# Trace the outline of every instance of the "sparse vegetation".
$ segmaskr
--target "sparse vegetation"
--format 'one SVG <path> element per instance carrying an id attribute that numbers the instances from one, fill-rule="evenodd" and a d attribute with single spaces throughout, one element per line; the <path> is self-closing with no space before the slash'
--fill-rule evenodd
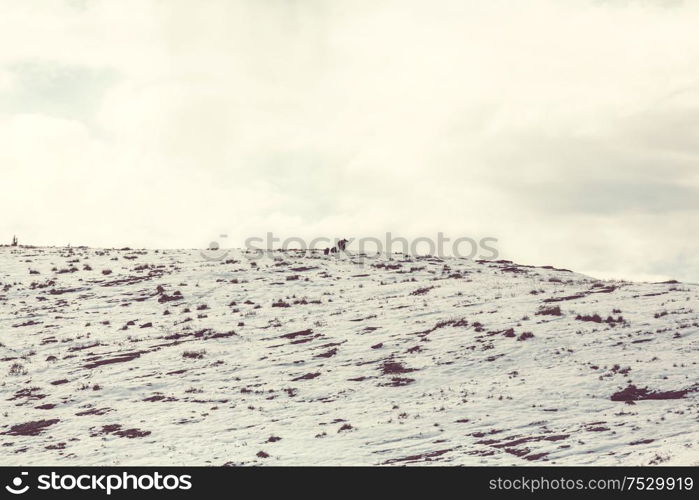
<path id="1" fill-rule="evenodd" d="M 181 354 L 183 358 L 192 359 L 202 359 L 204 358 L 206 354 L 206 350 L 201 350 L 197 351 L 185 351 Z"/>
<path id="2" fill-rule="evenodd" d="M 10 368 L 9 371 L 9 375 L 14 376 L 22 376 L 27 374 L 28 372 L 27 370 L 22 364 L 18 363 L 13 363 Z"/>
<path id="3" fill-rule="evenodd" d="M 251 267 L 243 252 L 223 263 L 200 258 L 198 251 L 58 248 L 11 249 L 4 246 L 9 270 L 0 279 L 0 305 L 7 323 L 0 354 L 6 376 L 0 377 L 5 403 L 0 454 L 12 461 L 23 455 L 42 462 L 50 459 L 147 462 L 150 453 L 167 461 L 192 459 L 214 465 L 289 464 L 297 456 L 391 464 L 542 463 L 570 464 L 582 458 L 588 464 L 663 461 L 673 465 L 688 455 L 669 452 L 696 433 L 692 418 L 696 396 L 694 346 L 699 319 L 697 286 L 600 281 L 565 271 L 489 261 L 399 255 L 364 263 L 352 252 L 328 258 L 321 252 L 273 252 Z M 213 442 L 221 436 L 240 445 L 230 453 Z M 111 278 L 100 272 L 108 266 L 115 270 Z M 42 435 L 40 439 L 12 437 Z"/>
<path id="4" fill-rule="evenodd" d="M 519 341 L 524 341 L 529 339 L 534 338 L 534 334 L 531 332 L 524 332 L 516 339 Z"/>
<path id="5" fill-rule="evenodd" d="M 560 306 L 542 306 L 536 313 L 536 315 L 545 315 L 558 316 L 562 316 L 562 312 Z"/>

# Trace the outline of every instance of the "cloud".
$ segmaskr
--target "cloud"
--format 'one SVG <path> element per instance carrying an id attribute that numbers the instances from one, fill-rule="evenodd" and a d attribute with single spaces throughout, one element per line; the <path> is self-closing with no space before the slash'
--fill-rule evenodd
<path id="1" fill-rule="evenodd" d="M 225 232 L 233 242 L 269 231 L 298 236 L 400 234 L 413 237 L 442 230 L 454 235 L 498 236 L 502 253 L 516 260 L 564 266 L 599 274 L 631 277 L 669 275 L 699 280 L 699 263 L 690 251 L 699 241 L 685 230 L 697 216 L 697 132 L 699 39 L 695 36 L 699 7 L 693 3 L 558 1 L 553 0 L 466 2 L 386 1 L 306 2 L 210 1 L 192 9 L 190 1 L 26 1 L 0 5 L 0 127 L 4 134 L 0 167 L 12 194 L 0 200 L 2 212 L 20 214 L 0 224 L 0 234 L 19 233 L 39 243 L 83 242 L 96 245 L 198 246 Z M 669 245 L 658 253 L 656 225 Z"/>
<path id="2" fill-rule="evenodd" d="M 26 61 L 19 63 L 8 65 L 7 75 L 11 83 L 0 96 L 0 105 L 6 113 L 37 113 L 56 117 L 73 118 L 92 123 L 96 109 L 101 105 L 102 94 L 110 84 L 113 77 L 108 71 L 94 68 L 79 66 L 70 66 L 48 61 Z"/>

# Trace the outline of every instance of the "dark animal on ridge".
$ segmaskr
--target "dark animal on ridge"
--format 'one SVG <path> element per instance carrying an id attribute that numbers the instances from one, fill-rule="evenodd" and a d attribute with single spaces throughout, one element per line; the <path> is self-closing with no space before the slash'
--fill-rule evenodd
<path id="1" fill-rule="evenodd" d="M 345 251 L 347 243 L 350 241 L 344 238 L 337 242 L 337 246 L 331 247 L 333 248 L 325 248 L 323 252 L 325 256 L 331 253 L 337 253 L 341 251 Z"/>

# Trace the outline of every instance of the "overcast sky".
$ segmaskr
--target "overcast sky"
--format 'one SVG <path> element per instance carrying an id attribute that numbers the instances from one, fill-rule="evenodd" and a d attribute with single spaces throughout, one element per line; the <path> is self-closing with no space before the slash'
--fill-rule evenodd
<path id="1" fill-rule="evenodd" d="M 160 0 L 1 0 L 0 13 L 0 237 L 6 243 L 16 233 L 24 243 L 108 246 L 199 247 L 227 232 L 226 245 L 241 246 L 244 238 L 272 231 L 281 236 L 376 236 L 388 231 L 401 236 L 497 237 L 500 256 L 524 263 L 563 266 L 603 278 L 699 280 L 699 2 L 662 0 L 393 1 L 375 0 Z"/>

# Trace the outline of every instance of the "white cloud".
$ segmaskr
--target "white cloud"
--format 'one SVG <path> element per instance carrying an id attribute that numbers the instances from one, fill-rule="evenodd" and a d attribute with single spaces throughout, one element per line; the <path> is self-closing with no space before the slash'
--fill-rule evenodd
<path id="1" fill-rule="evenodd" d="M 1 234 L 17 233 L 40 243 L 82 242 L 106 245 L 197 246 L 226 231 L 232 240 L 269 231 L 302 236 L 393 233 L 414 236 L 445 231 L 454 235 L 496 235 L 502 251 L 511 259 L 576 268 L 604 275 L 699 277 L 699 260 L 687 252 L 699 242 L 683 228 L 697 217 L 696 127 L 699 39 L 695 36 L 699 7 L 696 3 L 555 1 L 551 0 L 462 2 L 390 1 L 303 2 L 211 1 L 192 6 L 191 1 L 55 2 L 30 1 L 2 2 L 0 14 L 0 123 L 4 133 L 0 168 L 13 192 L 0 201 L 4 213 L 31 200 L 32 206 L 0 224 Z M 84 86 L 77 93 L 42 87 L 43 103 L 26 89 L 27 67 L 68 67 Z M 657 223 L 668 246 L 657 251 Z"/>

